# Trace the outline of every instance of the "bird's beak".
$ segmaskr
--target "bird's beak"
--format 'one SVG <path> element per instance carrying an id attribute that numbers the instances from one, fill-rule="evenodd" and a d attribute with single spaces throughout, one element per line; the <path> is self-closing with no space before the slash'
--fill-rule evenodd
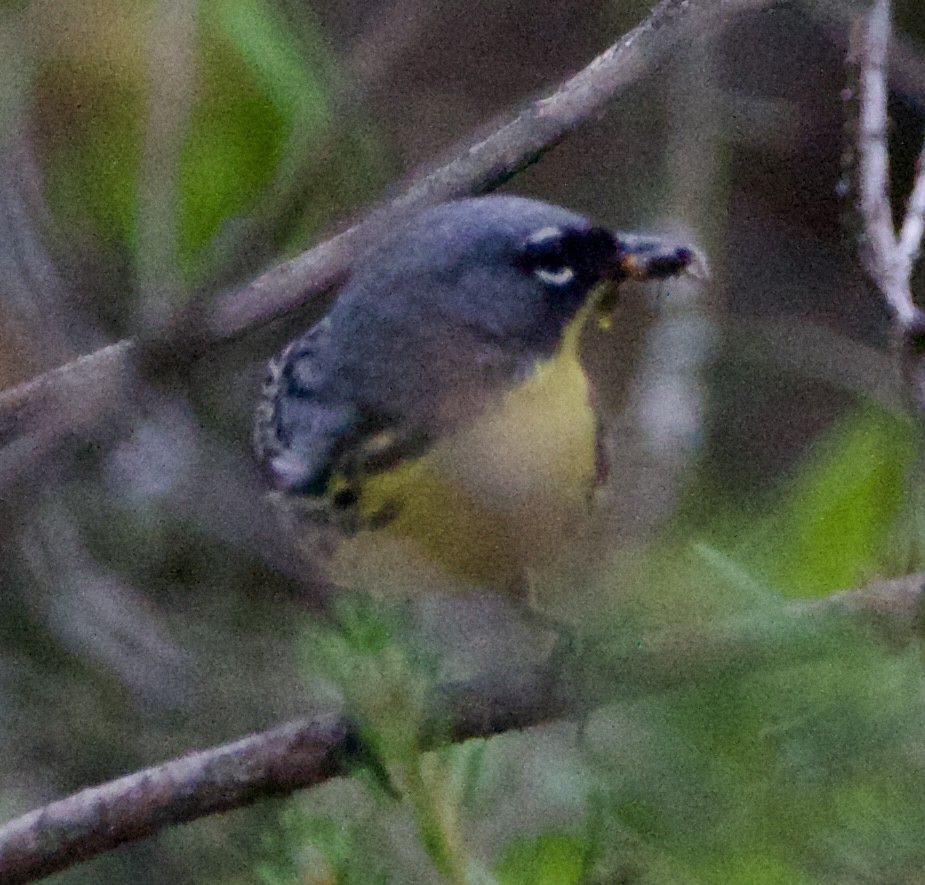
<path id="1" fill-rule="evenodd" d="M 614 235 L 615 248 L 615 279 L 620 280 L 628 279 L 641 281 L 665 279 L 682 275 L 689 275 L 700 280 L 710 277 L 706 263 L 701 253 L 689 246 L 682 245 L 662 237 L 618 233 Z"/>
<path id="2" fill-rule="evenodd" d="M 606 329 L 610 326 L 621 283 L 627 280 L 645 281 L 650 280 L 661 280 L 685 275 L 700 279 L 709 279 L 707 264 L 701 253 L 693 248 L 662 237 L 616 233 L 612 235 L 613 251 L 608 260 L 602 286 L 598 290 L 595 311 L 599 325 Z"/>

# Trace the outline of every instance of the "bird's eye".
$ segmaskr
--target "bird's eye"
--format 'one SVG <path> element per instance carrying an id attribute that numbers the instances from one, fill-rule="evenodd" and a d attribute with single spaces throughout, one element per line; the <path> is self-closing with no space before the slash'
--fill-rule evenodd
<path id="1" fill-rule="evenodd" d="M 571 282 L 575 276 L 574 270 L 568 264 L 563 264 L 553 268 L 547 268 L 539 266 L 534 269 L 534 275 L 540 280 L 548 285 L 557 286 L 564 286 Z"/>
<path id="2" fill-rule="evenodd" d="M 544 284 L 557 287 L 569 285 L 575 278 L 576 272 L 567 254 L 562 229 L 557 227 L 545 227 L 535 232 L 524 244 L 523 256 L 526 269 Z"/>

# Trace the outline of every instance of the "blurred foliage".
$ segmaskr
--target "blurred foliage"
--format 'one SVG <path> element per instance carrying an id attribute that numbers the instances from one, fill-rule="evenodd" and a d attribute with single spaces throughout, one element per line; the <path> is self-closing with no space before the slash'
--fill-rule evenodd
<path id="1" fill-rule="evenodd" d="M 305 158 L 327 153 L 339 140 L 360 144 L 360 163 L 375 163 L 372 153 L 363 158 L 365 134 L 332 131 L 331 111 L 339 86 L 335 57 L 306 10 L 302 10 L 298 38 L 271 1 L 263 0 L 204 0 L 195 4 L 194 93 L 175 171 L 178 266 L 188 287 L 195 288 L 220 271 L 213 261 L 228 259 L 224 239 L 242 237 L 241 221 L 268 208 L 261 201 L 272 195 L 279 176 L 313 173 Z M 154 0 L 113 4 L 105 0 L 77 0 L 65 14 L 54 14 L 36 72 L 33 96 L 41 167 L 49 208 L 68 237 L 93 238 L 111 250 L 135 253 L 143 246 L 138 237 L 140 181 L 143 151 L 164 151 L 146 122 L 151 90 L 159 88 L 151 73 L 148 52 L 153 18 L 164 13 Z M 327 220 L 336 201 L 353 197 L 350 178 L 337 179 L 328 168 L 322 185 L 328 203 L 320 220 Z M 173 66 L 189 63 L 180 51 L 167 58 Z M 104 28 L 91 24 L 105 16 Z M 299 219 L 289 219 L 291 233 Z M 299 245 L 308 232 L 301 228 Z M 364 177 L 362 166 L 352 174 Z"/>
<path id="2" fill-rule="evenodd" d="M 875 577 L 904 571 L 906 565 L 897 549 L 900 517 L 908 516 L 907 492 L 922 438 L 914 423 L 871 405 L 848 413 L 817 440 L 808 454 L 773 491 L 723 514 L 720 522 L 705 531 L 711 543 L 728 551 L 729 559 L 742 574 L 789 597 L 817 596 L 860 584 Z M 700 500 L 703 491 L 693 488 L 689 494 L 692 502 Z M 904 551 L 907 558 L 913 556 L 912 550 Z M 703 518 L 691 512 L 692 519 Z"/>
<path id="3" fill-rule="evenodd" d="M 925 686 L 919 648 L 893 649 L 850 629 L 819 641 L 814 659 L 711 670 L 704 679 L 630 695 L 587 718 L 420 754 L 415 741 L 433 689 L 447 679 L 510 671 L 544 654 L 543 641 L 483 599 L 384 604 L 346 593 L 332 616 L 299 580 L 265 517 L 247 451 L 251 411 L 269 346 L 263 341 L 204 358 L 188 381 L 141 393 L 137 411 L 107 433 L 37 459 L 29 475 L 0 473 L 0 648 L 0 806 L 7 818 L 81 786 L 270 725 L 336 695 L 364 722 L 370 763 L 351 776 L 290 799 L 173 829 L 58 876 L 58 883 L 501 883 L 902 883 L 920 881 L 923 857 Z M 737 623 L 805 649 L 807 640 L 783 615 L 787 602 L 922 567 L 920 430 L 837 360 L 818 375 L 754 335 L 770 366 L 737 359 L 723 320 L 784 315 L 819 328 L 822 342 L 883 346 L 885 317 L 863 281 L 837 203 L 846 4 L 789 3 L 733 23 L 723 41 L 692 45 L 614 108 L 514 181 L 511 188 L 577 207 L 618 226 L 690 223 L 714 266 L 707 304 L 671 291 L 626 298 L 611 336 L 590 334 L 587 358 L 614 423 L 620 466 L 614 520 L 549 583 L 555 612 L 595 638 L 581 690 L 603 694 L 617 659 L 652 636 L 698 634 Z M 647 4 L 482 3 L 390 4 L 288 0 L 192 0 L 192 54 L 153 51 L 155 27 L 176 6 L 156 0 L 25 0 L 1 5 L 0 211 L 0 280 L 0 369 L 11 380 L 66 357 L 47 344 L 52 330 L 77 354 L 138 327 L 152 281 L 178 278 L 178 297 L 232 285 L 308 243 L 476 125 L 576 68 L 644 14 Z M 898 71 L 895 183 L 908 182 L 921 134 L 924 52 L 908 41 L 909 63 Z M 177 145 L 148 118 L 158 86 L 185 72 L 155 68 L 154 57 L 184 66 L 194 88 L 166 97 L 186 123 Z M 925 19 L 911 0 L 899 8 L 903 32 L 922 39 Z M 169 201 L 165 214 L 145 216 L 144 194 Z M 39 270 L 57 268 L 57 287 Z"/>
<path id="4" fill-rule="evenodd" d="M 817 640 L 818 652 L 810 662 L 744 671 L 733 664 L 705 682 L 696 681 L 634 701 L 606 706 L 578 726 L 558 726 L 450 747 L 437 753 L 415 756 L 409 739 L 421 720 L 407 699 L 437 685 L 432 665 L 394 635 L 385 645 L 383 623 L 367 607 L 362 628 L 355 608 L 346 618 L 354 624 L 326 639 L 314 628 L 306 643 L 310 673 L 336 679 L 387 766 L 401 799 L 362 775 L 347 797 L 341 784 L 330 784 L 292 802 L 273 831 L 275 860 L 264 868 L 265 881 L 278 885 L 308 881 L 435 881 L 420 848 L 453 882 L 734 882 L 748 883 L 914 881 L 925 855 L 918 833 L 925 820 L 921 740 L 925 710 L 920 649 L 891 652 L 871 636 L 851 629 Z M 776 616 L 769 601 L 762 616 L 744 603 L 740 610 L 772 630 Z M 614 623 L 609 632 L 614 638 L 626 634 L 625 625 Z M 605 665 L 591 681 L 611 675 Z M 692 592 L 710 592 L 692 582 Z"/>

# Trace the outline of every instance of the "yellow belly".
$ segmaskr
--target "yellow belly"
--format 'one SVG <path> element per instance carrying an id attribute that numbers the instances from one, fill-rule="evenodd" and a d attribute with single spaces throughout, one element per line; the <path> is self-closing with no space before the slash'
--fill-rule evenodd
<path id="1" fill-rule="evenodd" d="M 503 589 L 516 586 L 525 569 L 556 558 L 587 517 L 595 473 L 595 421 L 589 400 L 588 381 L 577 357 L 577 330 L 552 360 L 538 365 L 535 372 L 469 427 L 442 440 L 422 458 L 368 480 L 358 504 L 365 516 L 378 512 L 388 501 L 398 505 L 398 515 L 383 530 L 365 531 L 341 545 L 332 564 L 332 576 L 338 583 L 384 591 L 414 592 L 421 584 L 441 590 L 462 590 L 473 586 Z"/>

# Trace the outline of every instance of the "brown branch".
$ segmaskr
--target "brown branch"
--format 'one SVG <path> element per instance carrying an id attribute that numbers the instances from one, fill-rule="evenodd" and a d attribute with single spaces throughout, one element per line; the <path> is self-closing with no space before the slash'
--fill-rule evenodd
<path id="1" fill-rule="evenodd" d="M 699 26 L 706 27 L 729 8 L 759 7 L 769 0 L 739 0 L 729 4 L 712 0 L 661 0 L 640 24 L 548 96 L 528 104 L 519 114 L 482 140 L 463 146 L 447 164 L 414 180 L 405 191 L 350 228 L 302 254 L 267 271 L 247 285 L 204 306 L 176 326 L 159 341 L 139 346 L 135 340 L 124 340 L 0 394 L 0 448 L 39 436 L 42 447 L 113 414 L 123 400 L 99 395 L 101 391 L 121 390 L 123 380 L 130 377 L 137 357 L 151 379 L 174 370 L 177 363 L 193 359 L 214 343 L 233 339 L 296 308 L 346 279 L 352 257 L 362 244 L 374 241 L 378 232 L 427 205 L 464 194 L 490 190 L 526 167 L 583 123 L 601 113 L 613 96 L 660 62 L 680 39 L 692 39 L 692 26 L 685 27 L 694 11 L 700 13 Z"/>
<path id="2" fill-rule="evenodd" d="M 830 639 L 842 637 L 835 647 L 853 647 L 843 636 L 845 628 L 871 627 L 895 645 L 905 645 L 920 632 L 925 574 L 917 574 L 788 606 L 776 619 L 742 622 L 707 634 L 666 637 L 613 650 L 610 640 L 570 657 L 560 657 L 520 674 L 508 673 L 504 683 L 496 680 L 441 687 L 430 720 L 422 724 L 422 748 L 536 725 L 556 719 L 582 717 L 605 702 L 645 696 L 703 681 L 712 675 L 753 672 L 760 667 L 787 666 L 818 658 L 832 650 Z M 48 875 L 169 826 L 318 784 L 370 761 L 356 730 L 342 712 L 332 710 L 221 746 L 196 752 L 58 800 L 0 827 L 0 883 L 14 885 Z"/>
<path id="3" fill-rule="evenodd" d="M 23 470 L 36 463 L 66 435 L 87 433 L 106 416 L 114 414 L 125 404 L 132 389 L 131 381 L 137 344 L 133 339 L 126 339 L 41 374 L 0 394 L 0 483 L 5 483 L 20 477 Z"/>
<path id="4" fill-rule="evenodd" d="M 346 772 L 343 752 L 350 744 L 345 718 L 335 712 L 289 724 L 219 747 L 187 755 L 171 761 L 80 792 L 17 819 L 3 827 L 0 839 L 0 882 L 6 885 L 31 881 L 96 856 L 122 844 L 144 838 L 168 824 L 194 820 L 205 815 L 244 806 L 259 799 L 313 785 Z"/>

